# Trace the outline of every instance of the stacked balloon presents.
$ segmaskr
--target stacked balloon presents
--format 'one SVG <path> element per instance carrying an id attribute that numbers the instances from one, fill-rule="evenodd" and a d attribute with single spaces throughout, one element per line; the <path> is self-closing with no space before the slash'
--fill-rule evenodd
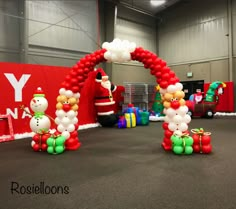
<path id="1" fill-rule="evenodd" d="M 180 154 L 185 154 L 189 155 L 193 153 L 197 153 L 208 154 L 212 152 L 211 137 L 211 133 L 209 132 L 205 132 L 203 128 L 197 128 L 191 130 L 192 134 L 192 136 L 189 135 L 189 133 L 183 133 L 181 134 L 177 132 L 175 133 L 171 136 L 172 146 L 172 150 L 175 154 L 182 155 Z"/>
<path id="2" fill-rule="evenodd" d="M 135 106 L 132 104 L 128 104 L 128 106 L 123 112 L 124 115 L 120 116 L 119 120 L 118 121 L 118 128 L 132 128 L 137 126 L 135 125 L 149 125 L 149 112 L 145 110 L 141 110 L 137 107 L 133 107 Z"/>

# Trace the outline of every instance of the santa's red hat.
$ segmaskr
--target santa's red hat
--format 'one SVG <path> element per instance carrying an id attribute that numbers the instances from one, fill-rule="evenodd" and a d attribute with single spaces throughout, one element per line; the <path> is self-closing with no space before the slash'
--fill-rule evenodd
<path id="1" fill-rule="evenodd" d="M 38 87 L 35 91 L 33 96 L 36 97 L 45 97 L 45 95 L 41 87 Z"/>
<path id="2" fill-rule="evenodd" d="M 102 68 L 99 68 L 95 70 L 96 72 L 96 80 L 95 78 L 96 82 L 102 82 L 102 80 L 108 80 L 109 77 L 108 76 L 104 71 Z"/>

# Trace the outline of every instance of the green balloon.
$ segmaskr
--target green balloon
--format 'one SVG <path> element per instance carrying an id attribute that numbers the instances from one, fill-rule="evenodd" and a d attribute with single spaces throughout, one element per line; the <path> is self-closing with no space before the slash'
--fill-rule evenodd
<path id="1" fill-rule="evenodd" d="M 48 146 L 52 146 L 54 142 L 54 138 L 50 138 L 52 137 L 48 138 L 46 142 Z"/>
<path id="2" fill-rule="evenodd" d="M 54 150 L 52 146 L 50 146 L 47 148 L 47 152 L 50 154 L 53 154 L 54 152 Z"/>
<path id="3" fill-rule="evenodd" d="M 193 143 L 193 138 L 189 136 L 185 137 L 184 138 L 186 147 L 187 146 L 191 146 Z"/>
<path id="4" fill-rule="evenodd" d="M 193 152 L 193 148 L 190 146 L 186 146 L 185 149 L 184 153 L 187 154 L 192 154 Z"/>
<path id="5" fill-rule="evenodd" d="M 181 146 L 174 146 L 173 148 L 173 152 L 176 154 L 182 154 L 183 152 L 183 147 Z"/>
<path id="6" fill-rule="evenodd" d="M 58 136 L 60 137 L 56 138 L 56 145 L 63 145 L 65 141 L 65 137 L 63 136 Z"/>
<path id="7" fill-rule="evenodd" d="M 175 141 L 176 138 L 180 138 L 178 136 L 174 135 L 172 135 L 170 139 L 171 139 L 172 142 Z"/>
<path id="8" fill-rule="evenodd" d="M 176 137 L 173 142 L 175 146 L 181 146 L 183 143 L 182 138 L 178 137 Z"/>
<path id="9" fill-rule="evenodd" d="M 62 146 L 56 146 L 55 150 L 57 154 L 59 154 L 63 152 L 64 151 L 64 147 Z"/>

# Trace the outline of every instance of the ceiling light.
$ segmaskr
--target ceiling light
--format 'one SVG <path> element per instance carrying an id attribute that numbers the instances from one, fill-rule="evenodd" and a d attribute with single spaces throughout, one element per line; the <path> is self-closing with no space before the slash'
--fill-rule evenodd
<path id="1" fill-rule="evenodd" d="M 165 3 L 167 1 L 163 0 L 152 0 L 150 1 L 153 6 L 159 6 Z"/>

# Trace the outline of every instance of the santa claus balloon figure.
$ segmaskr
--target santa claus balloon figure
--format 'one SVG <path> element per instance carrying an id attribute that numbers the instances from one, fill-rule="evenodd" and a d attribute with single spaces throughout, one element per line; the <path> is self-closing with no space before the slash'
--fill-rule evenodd
<path id="1" fill-rule="evenodd" d="M 100 124 L 104 127 L 111 127 L 115 125 L 118 121 L 118 117 L 117 116 L 114 112 L 114 108 L 115 102 L 113 98 L 112 93 L 116 90 L 116 86 L 115 86 L 110 82 L 108 78 L 109 78 L 104 71 L 100 68 L 99 67 L 96 71 L 96 77 L 95 82 L 96 80 L 95 89 L 95 99 L 94 97 L 97 115 L 97 119 Z"/>

